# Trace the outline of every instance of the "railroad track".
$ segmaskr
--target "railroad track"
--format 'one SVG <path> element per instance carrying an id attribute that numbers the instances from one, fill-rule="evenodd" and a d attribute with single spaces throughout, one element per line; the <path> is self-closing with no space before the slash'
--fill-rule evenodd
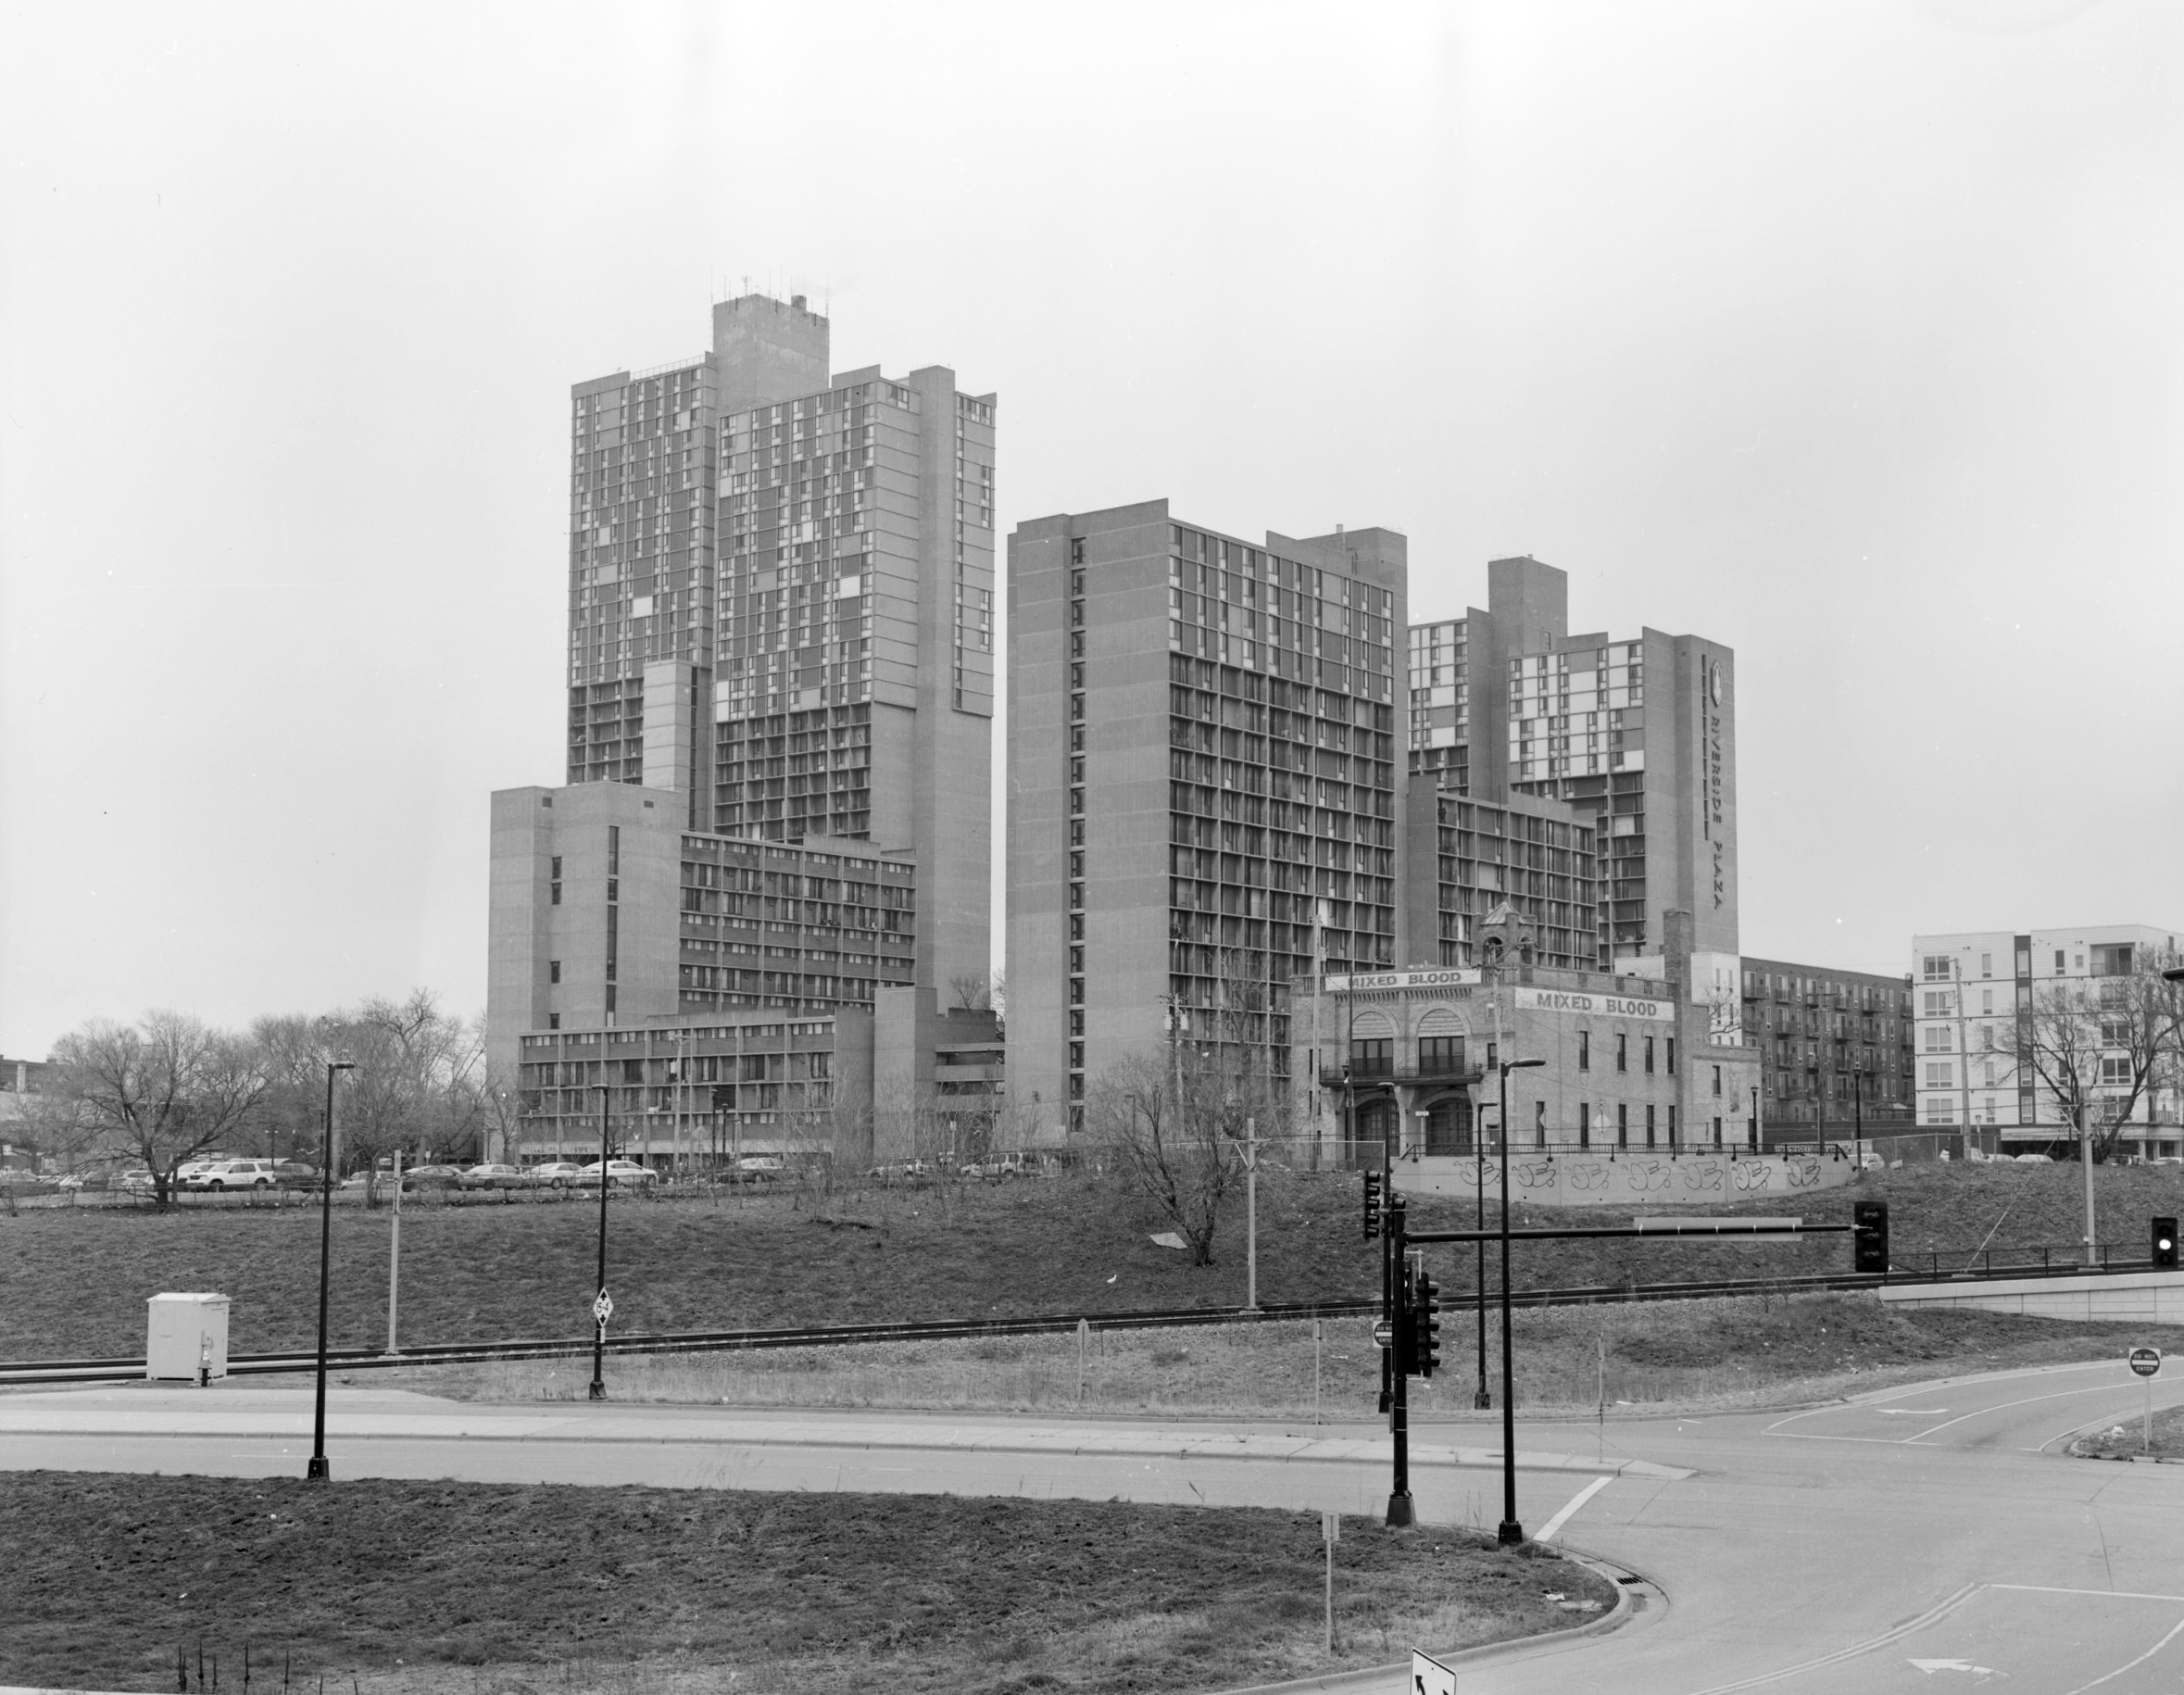
<path id="1" fill-rule="evenodd" d="M 1094 1330 L 1127 1330 L 1375 1316 L 1378 1299 L 1357 1298 L 1308 1302 L 1264 1303 L 1255 1311 L 1231 1307 L 1174 1309 L 648 1334 L 609 1334 L 605 1350 L 619 1354 L 726 1351 L 1068 1333 L 1084 1325 Z M 1512 1289 L 1512 1307 L 1546 1307 L 1857 1289 L 1895 1284 L 2085 1275 L 2084 1267 L 2036 1265 L 1976 1269 L 1948 1274 L 1846 1274 Z M 414 1345 L 393 1354 L 378 1349 L 329 1349 L 327 1364 L 341 1371 L 574 1357 L 590 1353 L 595 1340 L 589 1337 Z M 142 1379 L 145 1362 L 131 1359 L 0 1362 L 0 1387 L 112 1382 Z M 314 1369 L 316 1350 L 231 1354 L 230 1375 L 273 1375 Z M 1447 1311 L 1469 1306 L 1469 1300 L 1449 1299 Z"/>

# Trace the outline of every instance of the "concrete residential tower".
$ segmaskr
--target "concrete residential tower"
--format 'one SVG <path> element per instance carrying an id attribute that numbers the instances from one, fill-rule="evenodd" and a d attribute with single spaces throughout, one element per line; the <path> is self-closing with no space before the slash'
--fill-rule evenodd
<path id="1" fill-rule="evenodd" d="M 682 1025 L 718 1056 L 750 1054 L 734 1027 L 807 1014 L 788 1034 L 818 1040 L 820 1013 L 858 1011 L 864 1023 L 824 1022 L 900 1051 L 804 1073 L 815 1087 L 847 1074 L 932 1091 L 935 1048 L 974 1048 L 989 1034 L 943 1013 L 988 981 L 994 466 L 994 396 L 962 395 L 941 366 L 890 379 L 877 367 L 830 373 L 830 324 L 805 302 L 747 295 L 715 305 L 709 353 L 578 383 L 572 390 L 566 787 L 496 794 L 488 1022 L 493 1062 L 565 1075 L 602 1033 Z M 526 1075 L 526 1111 L 575 1112 L 583 1100 Z M 688 1089 L 632 1110 L 698 1111 Z"/>
<path id="2" fill-rule="evenodd" d="M 1249 542 L 1173 519 L 1165 500 L 1024 522 L 1010 536 L 1009 978 L 1008 1060 L 1011 1109 L 1031 1135 L 1051 1142 L 1080 1131 L 1087 1078 L 1170 1040 L 1239 1040 L 1262 1050 L 1279 1083 L 1288 1069 L 1290 980 L 1321 969 L 1372 969 L 1396 960 L 1403 870 L 1398 793 L 1408 712 L 1395 639 L 1407 615 L 1403 537 L 1381 529 Z"/>
<path id="3" fill-rule="evenodd" d="M 1693 928 L 1693 986 L 1722 997 L 1734 1028 L 1738 952 L 1734 653 L 1717 642 L 1648 629 L 1632 640 L 1569 630 L 1566 572 L 1526 557 L 1490 561 L 1487 609 L 1471 608 L 1463 618 L 1411 627 L 1408 652 L 1412 698 L 1411 770 L 1448 793 L 1503 806 L 1521 797 L 1559 803 L 1593 828 L 1598 873 L 1593 968 L 1661 973 L 1669 910 L 1689 912 Z M 1443 962 L 1469 964 L 1470 935 L 1459 926 L 1418 940 L 1444 943 Z M 1432 826 L 1431 810 L 1422 803 L 1412 812 L 1413 829 Z M 1421 886 L 1412 906 L 1421 914 L 1434 911 Z M 1419 875 L 1430 874 L 1422 854 L 1412 856 Z"/>

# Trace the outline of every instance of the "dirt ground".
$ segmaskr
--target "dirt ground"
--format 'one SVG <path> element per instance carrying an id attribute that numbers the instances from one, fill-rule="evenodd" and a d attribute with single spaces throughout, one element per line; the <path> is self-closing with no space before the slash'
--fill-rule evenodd
<path id="1" fill-rule="evenodd" d="M 1365 1518 L 1346 1519 L 1337 1552 L 1337 1653 L 1324 1652 L 1324 1552 L 1317 1513 L 897 1495 L 809 1495 L 647 1489 L 0 1473 L 0 1540 L 9 1551 L 7 1628 L 0 1634 L 0 1683 L 175 1689 L 178 1654 L 195 1688 L 242 1688 L 246 1651 L 254 1686 L 374 1695 L 519 1695 L 552 1689 L 797 1691 L 844 1687 L 1007 1695 L 1026 1691 L 1185 1691 L 1388 1662 L 1420 1641 L 1453 1648 L 1566 1626 L 1613 1604 L 1610 1584 L 1544 1548 L 1500 1551 L 1485 1537 L 1446 1529 L 1391 1531 Z"/>

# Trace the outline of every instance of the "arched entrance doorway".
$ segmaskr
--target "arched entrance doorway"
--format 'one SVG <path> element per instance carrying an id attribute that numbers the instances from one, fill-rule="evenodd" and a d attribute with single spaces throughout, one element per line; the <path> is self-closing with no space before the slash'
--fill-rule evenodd
<path id="1" fill-rule="evenodd" d="M 1472 1107 L 1468 1098 L 1461 1094 L 1450 1094 L 1429 1102 L 1426 1108 L 1424 1152 L 1429 1156 L 1450 1157 L 1469 1157 L 1474 1152 Z"/>
<path id="2" fill-rule="evenodd" d="M 1390 1156 L 1400 1148 L 1396 1136 L 1398 1124 L 1397 1108 L 1386 1095 L 1377 1094 L 1358 1103 L 1350 1155 L 1353 1161 L 1369 1157 L 1371 1163 L 1377 1166 L 1383 1158 L 1381 1149 L 1385 1144 Z"/>

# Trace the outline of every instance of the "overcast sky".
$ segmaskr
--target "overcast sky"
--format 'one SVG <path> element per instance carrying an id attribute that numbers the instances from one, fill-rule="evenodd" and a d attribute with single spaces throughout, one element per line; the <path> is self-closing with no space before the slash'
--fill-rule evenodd
<path id="1" fill-rule="evenodd" d="M 1485 596 L 1485 559 L 1525 551 L 1570 571 L 1574 627 L 1701 633 L 1737 649 L 1745 950 L 1859 970 L 1904 971 L 1914 931 L 2184 920 L 2184 8 L 2160 0 L 1250 6 L 65 6 L 13 0 L 0 30 L 0 1053 L 34 1056 L 83 1019 L 171 1005 L 225 1023 L 429 986 L 463 1011 L 483 1007 L 488 791 L 561 779 L 568 384 L 699 351 L 713 301 L 750 283 L 832 312 L 835 367 L 952 365 L 965 389 L 999 391 L 999 521 L 1166 495 L 1192 520 L 1243 534 L 1383 523 L 1410 536 L 1413 616 L 1447 616 Z"/>

